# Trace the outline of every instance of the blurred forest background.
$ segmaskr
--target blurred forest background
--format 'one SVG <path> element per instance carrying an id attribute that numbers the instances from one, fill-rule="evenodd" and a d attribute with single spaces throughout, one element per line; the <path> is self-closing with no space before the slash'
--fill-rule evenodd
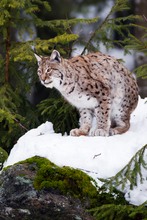
<path id="1" fill-rule="evenodd" d="M 33 53 L 34 51 L 41 55 L 50 55 L 51 51 L 55 48 L 60 51 L 63 57 L 68 58 L 72 56 L 83 54 L 92 51 L 101 51 L 114 56 L 119 59 L 123 59 L 130 70 L 136 74 L 140 90 L 141 97 L 147 97 L 147 91 L 147 63 L 147 0 L 67 0 L 50 0 L 46 1 L 40 0 L 0 0 L 0 98 L 0 147 L 9 152 L 20 136 L 30 129 L 34 128 L 47 120 L 52 121 L 56 132 L 68 133 L 70 129 L 78 125 L 78 112 L 64 100 L 57 91 L 53 90 L 47 89 L 40 84 L 37 74 L 37 63 Z"/>

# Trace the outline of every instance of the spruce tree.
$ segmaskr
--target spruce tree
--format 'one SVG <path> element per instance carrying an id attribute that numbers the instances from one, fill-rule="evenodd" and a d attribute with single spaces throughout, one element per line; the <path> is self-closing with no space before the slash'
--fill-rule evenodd
<path id="1" fill-rule="evenodd" d="M 30 36 L 34 34 L 31 25 L 34 25 L 34 22 L 39 25 L 44 24 L 36 17 L 35 12 L 39 10 L 38 3 L 43 4 L 46 10 L 50 11 L 50 7 L 48 3 L 44 1 L 33 1 L 33 2 L 25 0 L 21 1 L 14 0 L 10 1 L 6 1 L 2 0 L 0 3 L 0 36 L 1 34 L 0 42 L 1 46 L 0 65 L 1 70 L 0 75 L 0 92 L 1 96 L 0 105 L 0 127 L 1 137 L 0 144 L 4 149 L 10 150 L 12 146 L 20 135 L 27 131 L 29 128 L 34 126 L 37 122 L 37 118 L 34 117 L 33 110 L 30 105 L 26 98 L 26 95 L 30 88 L 33 71 L 33 67 L 32 62 L 33 58 L 31 52 L 30 46 L 30 42 L 25 42 L 22 40 L 18 43 L 17 38 L 21 39 L 26 30 Z"/>
<path id="2" fill-rule="evenodd" d="M 66 54 L 65 48 L 67 48 L 69 44 L 77 39 L 78 35 L 69 32 L 70 27 L 80 22 L 84 22 L 89 23 L 97 21 L 97 19 L 87 19 L 55 20 L 49 21 L 43 20 L 37 15 L 40 10 L 45 10 L 50 14 L 51 8 L 47 1 L 37 0 L 24 0 L 20 1 L 14 0 L 7 0 L 9 1 L 2 0 L 0 3 L 0 46 L 1 44 L 0 55 L 0 93 L 1 97 L 0 102 L 0 131 L 1 135 L 0 144 L 4 149 L 10 150 L 18 138 L 28 130 L 33 127 L 40 124 L 38 113 L 35 107 L 31 105 L 27 98 L 27 94 L 29 93 L 32 86 L 37 82 L 38 78 L 36 72 L 37 67 L 32 48 L 35 48 L 35 51 L 40 54 L 49 54 L 56 44 L 62 54 Z M 56 37 L 48 39 L 42 39 L 35 37 L 36 33 L 37 27 L 47 27 L 53 29 L 56 34 Z M 26 37 L 26 32 L 27 34 L 27 40 Z"/>

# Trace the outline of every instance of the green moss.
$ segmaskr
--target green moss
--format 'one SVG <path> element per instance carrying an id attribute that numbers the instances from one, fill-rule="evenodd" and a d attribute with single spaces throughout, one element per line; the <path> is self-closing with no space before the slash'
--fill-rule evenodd
<path id="1" fill-rule="evenodd" d="M 97 198 L 97 194 L 96 184 L 94 180 L 82 171 L 68 167 L 60 167 L 54 164 L 48 160 L 47 159 L 36 156 L 36 157 L 31 158 L 24 161 L 21 163 L 29 163 L 29 167 L 35 167 L 37 164 L 37 172 L 36 176 L 34 180 L 34 185 L 35 189 L 40 190 L 42 189 L 49 190 L 53 191 L 54 190 L 64 195 L 69 195 L 78 198 L 82 201 L 87 200 L 91 203 L 89 204 L 92 205 L 96 202 Z"/>
<path id="2" fill-rule="evenodd" d="M 8 158 L 8 154 L 4 149 L 0 147 L 0 168 L 2 168 L 4 161 Z"/>
<path id="3" fill-rule="evenodd" d="M 37 190 L 46 190 L 50 192 L 57 193 L 74 197 L 79 199 L 89 208 L 101 206 L 105 204 L 126 204 L 126 202 L 123 193 L 120 192 L 114 188 L 113 192 L 108 194 L 107 189 L 99 188 L 97 186 L 95 181 L 89 176 L 80 170 L 65 166 L 64 167 L 60 167 L 51 162 L 47 159 L 40 157 L 36 156 L 31 158 L 24 161 L 17 163 L 20 164 L 27 164 L 26 168 L 32 171 L 34 170 L 32 179 L 34 187 Z"/>
<path id="4" fill-rule="evenodd" d="M 23 163 L 36 164 L 38 168 L 41 168 L 43 164 L 44 165 L 46 166 L 47 165 L 53 166 L 57 166 L 56 165 L 47 159 L 42 157 L 36 156 L 33 157 L 25 160 L 26 161 L 21 161 L 21 165 Z M 18 163 L 20 163 L 19 161 Z"/>

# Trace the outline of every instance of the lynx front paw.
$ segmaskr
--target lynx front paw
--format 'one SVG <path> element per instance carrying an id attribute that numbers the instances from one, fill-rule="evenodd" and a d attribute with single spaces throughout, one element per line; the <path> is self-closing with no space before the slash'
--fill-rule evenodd
<path id="1" fill-rule="evenodd" d="M 77 129 L 73 129 L 70 131 L 70 135 L 73 136 L 80 136 L 84 135 L 84 136 L 88 135 L 88 132 L 84 130 L 76 128 Z"/>
<path id="2" fill-rule="evenodd" d="M 91 130 L 90 134 L 88 135 L 93 136 L 109 136 L 109 132 L 103 129 L 98 129 L 94 130 Z"/>
<path id="3" fill-rule="evenodd" d="M 111 136 L 119 134 L 120 133 L 116 130 L 118 129 L 112 128 L 110 128 L 109 135 Z"/>

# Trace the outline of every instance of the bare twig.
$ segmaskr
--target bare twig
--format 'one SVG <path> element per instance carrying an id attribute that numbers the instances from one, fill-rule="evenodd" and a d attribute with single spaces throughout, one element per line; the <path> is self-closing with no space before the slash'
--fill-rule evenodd
<path id="1" fill-rule="evenodd" d="M 14 121 L 17 122 L 18 125 L 26 131 L 28 131 L 28 129 L 23 125 L 15 118 Z"/>
<path id="2" fill-rule="evenodd" d="M 93 159 L 94 159 L 102 154 L 100 153 L 96 155 L 94 155 Z"/>
<path id="3" fill-rule="evenodd" d="M 147 18 L 144 14 L 143 17 L 145 20 L 146 22 L 147 20 Z"/>

